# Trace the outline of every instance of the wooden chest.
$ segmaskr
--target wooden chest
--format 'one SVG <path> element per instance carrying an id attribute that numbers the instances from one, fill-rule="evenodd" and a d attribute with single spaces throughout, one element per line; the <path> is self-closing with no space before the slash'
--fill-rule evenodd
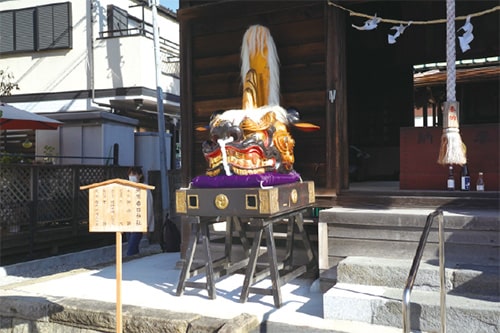
<path id="1" fill-rule="evenodd" d="M 262 188 L 258 187 L 252 188 L 198 188 L 180 189 L 176 191 L 176 209 L 177 213 L 195 216 L 229 216 L 252 217 L 267 217 L 286 213 L 310 206 L 315 202 L 315 193 L 314 182 L 310 181 L 305 181 Z"/>

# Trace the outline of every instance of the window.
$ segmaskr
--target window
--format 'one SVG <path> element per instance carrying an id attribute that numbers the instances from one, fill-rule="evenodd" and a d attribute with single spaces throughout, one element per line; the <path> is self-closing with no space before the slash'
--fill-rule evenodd
<path id="1" fill-rule="evenodd" d="M 23 9 L 0 12 L 0 53 L 25 52 L 37 51 L 68 48 L 72 48 L 71 11 L 71 3 L 67 2 Z"/>
<path id="2" fill-rule="evenodd" d="M 65 4 L 60 4 L 44 6 L 38 8 L 37 24 L 38 50 L 65 48 L 71 48 L 71 12 L 70 3 L 63 3 Z"/>
<path id="3" fill-rule="evenodd" d="M 33 29 L 34 9 L 25 9 L 14 12 L 15 32 L 14 39 L 16 50 L 21 51 L 30 51 L 34 50 L 34 33 Z"/>
<path id="4" fill-rule="evenodd" d="M 13 12 L 9 11 L 10 12 L 0 12 L 0 53 L 6 52 L 10 51 L 14 49 L 14 40 L 13 36 L 14 32 L 14 27 Z"/>

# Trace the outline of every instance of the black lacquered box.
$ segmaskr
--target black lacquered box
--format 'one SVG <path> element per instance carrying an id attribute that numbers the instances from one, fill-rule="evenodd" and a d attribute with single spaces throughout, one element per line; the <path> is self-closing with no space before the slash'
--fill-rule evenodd
<path id="1" fill-rule="evenodd" d="M 267 217 L 275 215 L 280 215 L 292 211 L 313 205 L 315 201 L 315 193 L 314 182 L 310 181 L 304 181 L 268 187 L 236 188 L 194 188 L 180 189 L 176 191 L 176 209 L 177 213 L 195 216 L 228 216 L 251 217 Z"/>

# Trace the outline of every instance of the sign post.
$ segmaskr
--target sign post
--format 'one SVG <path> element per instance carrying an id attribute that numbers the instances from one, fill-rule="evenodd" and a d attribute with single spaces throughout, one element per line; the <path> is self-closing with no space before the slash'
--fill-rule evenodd
<path id="1" fill-rule="evenodd" d="M 116 326 L 116 332 L 121 333 L 123 325 L 122 324 L 122 299 L 121 295 L 122 295 L 121 291 L 122 271 L 122 245 L 121 247 L 122 241 L 122 232 L 116 232 Z"/>
<path id="2" fill-rule="evenodd" d="M 79 190 L 84 190 L 89 189 L 89 232 L 116 232 L 116 333 L 122 333 L 122 307 L 121 292 L 122 270 L 122 232 L 147 232 L 147 190 L 151 190 L 155 187 L 122 179 L 113 179 L 104 182 L 81 186 Z"/>

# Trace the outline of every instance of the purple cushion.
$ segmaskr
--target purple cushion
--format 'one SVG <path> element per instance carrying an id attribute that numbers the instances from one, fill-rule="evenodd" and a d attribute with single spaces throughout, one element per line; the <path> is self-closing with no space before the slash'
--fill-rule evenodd
<path id="1" fill-rule="evenodd" d="M 230 176 L 222 175 L 212 177 L 204 175 L 196 176 L 192 181 L 192 186 L 199 188 L 238 188 L 251 187 L 270 186 L 291 183 L 296 182 L 300 180 L 300 176 L 297 172 L 293 171 L 287 174 L 283 174 L 270 172 L 262 174 L 258 174 L 245 176 L 235 175 Z"/>

